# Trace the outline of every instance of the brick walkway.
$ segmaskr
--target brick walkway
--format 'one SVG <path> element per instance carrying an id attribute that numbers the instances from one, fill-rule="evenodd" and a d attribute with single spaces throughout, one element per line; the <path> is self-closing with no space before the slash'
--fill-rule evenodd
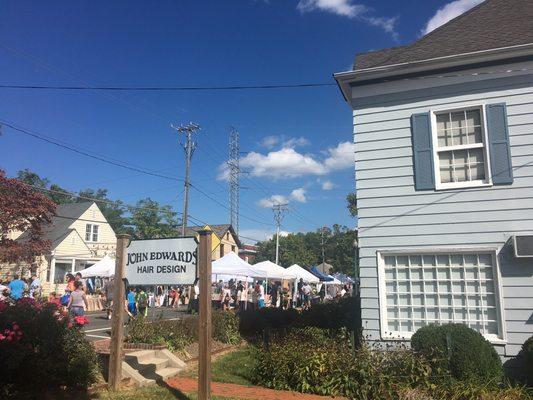
<path id="1" fill-rule="evenodd" d="M 254 400 L 315 400 L 338 399 L 343 399 L 313 395 L 287 391 L 281 391 L 253 386 L 247 386 L 225 383 L 212 382 L 211 387 L 212 395 L 239 399 Z M 168 385 L 185 393 L 197 392 L 197 380 L 192 378 L 175 377 L 165 381 Z"/>

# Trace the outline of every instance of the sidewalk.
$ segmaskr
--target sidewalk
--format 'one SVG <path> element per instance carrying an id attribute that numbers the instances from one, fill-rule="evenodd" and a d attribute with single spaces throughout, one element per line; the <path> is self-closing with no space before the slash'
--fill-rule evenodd
<path id="1" fill-rule="evenodd" d="M 238 399 L 255 400 L 315 400 L 338 399 L 344 399 L 339 397 L 335 398 L 308 394 L 304 394 L 296 392 L 274 390 L 255 386 L 247 386 L 225 383 L 212 382 L 211 385 L 212 396 L 218 396 Z M 165 382 L 167 385 L 184 393 L 197 392 L 197 380 L 192 378 L 174 377 Z"/>

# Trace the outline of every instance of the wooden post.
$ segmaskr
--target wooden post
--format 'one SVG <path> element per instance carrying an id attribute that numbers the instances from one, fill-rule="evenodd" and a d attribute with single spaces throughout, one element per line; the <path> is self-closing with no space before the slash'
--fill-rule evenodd
<path id="1" fill-rule="evenodd" d="M 212 232 L 207 230 L 203 230 L 198 232 L 200 239 L 198 256 L 199 288 L 200 294 L 198 299 L 199 303 L 199 363 L 198 400 L 211 400 L 211 332 L 212 328 L 211 319 L 211 276 L 212 272 L 211 261 L 211 236 Z"/>
<path id="2" fill-rule="evenodd" d="M 131 235 L 125 234 L 118 234 L 117 239 L 114 289 L 112 318 L 109 369 L 109 386 L 113 391 L 119 388 L 122 375 L 122 349 L 124 329 L 123 321 L 124 315 L 125 293 L 125 287 L 123 281 L 125 274 L 125 266 L 127 258 L 127 249 Z"/>

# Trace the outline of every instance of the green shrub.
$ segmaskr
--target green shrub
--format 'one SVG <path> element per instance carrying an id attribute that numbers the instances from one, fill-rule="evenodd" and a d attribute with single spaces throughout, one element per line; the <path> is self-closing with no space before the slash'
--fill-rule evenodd
<path id="1" fill-rule="evenodd" d="M 232 312 L 222 311 L 212 311 L 212 338 L 223 343 L 236 345 L 241 342 L 241 337 L 239 333 L 239 317 Z"/>
<path id="2" fill-rule="evenodd" d="M 92 347 L 86 340 L 84 334 L 72 326 L 68 318 L 59 312 L 54 305 L 36 302 L 31 299 L 22 299 L 13 305 L 0 302 L 0 398 L 32 398 L 45 392 L 66 388 L 70 390 L 85 389 L 96 380 L 98 371 L 97 357 Z"/>
<path id="3" fill-rule="evenodd" d="M 522 352 L 524 371 L 526 381 L 528 385 L 533 386 L 533 335 L 523 343 L 522 348 Z"/>
<path id="4" fill-rule="evenodd" d="M 241 335 L 248 338 L 252 338 L 258 335 L 262 335 L 265 330 L 285 330 L 289 328 L 299 316 L 299 312 L 293 309 L 284 310 L 277 308 L 263 308 L 258 310 L 247 310 L 241 313 L 240 314 L 240 321 L 239 330 Z"/>
<path id="5" fill-rule="evenodd" d="M 125 341 L 131 343 L 143 343 L 165 345 L 171 351 L 182 351 L 187 346 L 194 342 L 197 337 L 197 318 L 189 317 L 178 320 L 167 320 L 159 319 L 154 321 L 150 321 L 144 318 L 137 318 L 131 321 L 128 325 Z"/>
<path id="6" fill-rule="evenodd" d="M 445 325 L 431 325 L 421 328 L 412 336 L 411 343 L 412 348 L 426 357 L 431 363 L 434 369 L 448 371 L 452 377 L 460 381 L 491 383 L 496 384 L 500 382 L 502 377 L 502 366 L 500 358 L 491 344 L 479 333 L 462 324 L 447 324 Z"/>
<path id="7" fill-rule="evenodd" d="M 410 350 L 401 348 L 388 351 L 377 351 L 366 346 L 354 353 L 351 347 L 346 330 L 342 329 L 337 332 L 311 327 L 293 329 L 284 337 L 271 343 L 268 350 L 264 348 L 258 348 L 256 357 L 258 365 L 253 371 L 253 379 L 254 383 L 276 389 L 290 390 L 329 396 L 345 396 L 349 398 L 368 399 L 398 399 L 399 387 L 428 387 L 433 379 L 432 370 L 428 362 Z"/>
<path id="8" fill-rule="evenodd" d="M 128 325 L 125 341 L 131 343 L 143 343 L 165 345 L 171 351 L 181 351 L 198 339 L 198 317 L 194 316 L 190 316 L 177 320 L 167 320 L 160 318 L 153 321 L 143 318 L 137 318 L 131 321 Z M 214 311 L 212 314 L 212 335 L 213 339 L 230 344 L 238 344 L 241 340 L 238 328 L 239 324 L 238 317 L 233 313 L 221 311 Z"/>

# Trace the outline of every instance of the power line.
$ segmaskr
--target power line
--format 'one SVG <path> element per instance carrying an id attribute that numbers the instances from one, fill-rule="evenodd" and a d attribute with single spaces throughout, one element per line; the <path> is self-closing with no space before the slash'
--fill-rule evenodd
<path id="1" fill-rule="evenodd" d="M 184 179 L 167 175 L 161 174 L 129 165 L 121 161 L 121 162 L 111 160 L 100 155 L 95 155 L 83 150 L 78 149 L 72 146 L 61 143 L 56 139 L 32 132 L 26 129 L 17 126 L 4 120 L 0 120 L 0 125 L 6 126 L 17 132 L 22 133 L 29 136 L 65 149 L 87 157 L 101 161 L 105 163 L 123 168 L 144 174 L 175 181 L 184 181 Z"/>
<path id="2" fill-rule="evenodd" d="M 181 91 L 221 91 L 244 90 L 284 89 L 309 88 L 330 87 L 338 85 L 336 83 L 319 82 L 315 83 L 278 84 L 247 85 L 219 86 L 146 86 L 142 87 L 136 86 L 89 86 L 67 85 L 16 85 L 4 84 L 0 85 L 0 89 L 46 90 L 71 91 L 90 91 L 94 90 L 103 91 L 114 91 L 118 92 L 125 91 L 148 92 L 153 91 L 158 92 Z"/>

